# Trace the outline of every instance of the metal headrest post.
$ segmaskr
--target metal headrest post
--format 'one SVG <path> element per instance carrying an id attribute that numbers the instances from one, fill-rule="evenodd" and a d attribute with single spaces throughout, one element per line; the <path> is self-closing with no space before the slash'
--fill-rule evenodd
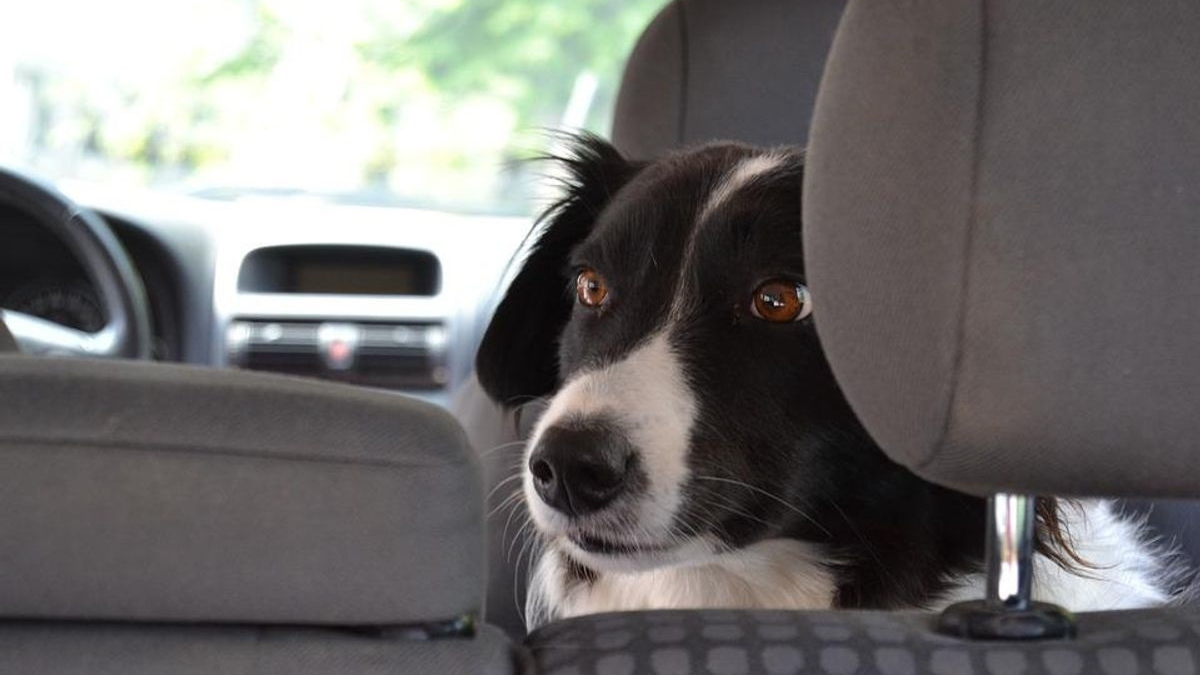
<path id="1" fill-rule="evenodd" d="M 945 610 L 939 620 L 939 632 L 965 638 L 981 640 L 1010 640 L 1059 639 L 1073 637 L 1075 632 L 1075 618 L 1066 610 L 1055 605 L 1033 602 L 1032 595 L 1036 538 L 1036 496 L 999 493 L 989 499 L 986 553 L 987 588 L 986 599 L 955 604 Z"/>

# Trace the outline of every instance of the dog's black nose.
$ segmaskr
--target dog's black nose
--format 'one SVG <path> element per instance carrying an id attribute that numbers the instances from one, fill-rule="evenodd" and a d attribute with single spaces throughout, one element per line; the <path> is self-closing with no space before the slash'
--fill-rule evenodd
<path id="1" fill-rule="evenodd" d="M 574 427 L 550 427 L 544 432 L 530 457 L 528 466 L 537 493 L 546 504 L 569 516 L 580 516 L 597 511 L 610 503 L 625 489 L 633 455 L 632 447 L 622 435 L 605 425 L 590 425 Z"/>

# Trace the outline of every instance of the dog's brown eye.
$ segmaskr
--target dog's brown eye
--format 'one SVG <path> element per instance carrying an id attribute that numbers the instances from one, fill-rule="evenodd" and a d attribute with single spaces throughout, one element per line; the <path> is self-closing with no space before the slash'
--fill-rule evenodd
<path id="1" fill-rule="evenodd" d="M 606 300 L 608 293 L 607 287 L 602 277 L 594 270 L 587 268 L 579 273 L 576 280 L 577 297 L 580 303 L 589 307 L 598 307 Z"/>
<path id="2" fill-rule="evenodd" d="M 802 284 L 793 280 L 776 278 L 766 281 L 755 289 L 751 306 L 752 313 L 757 317 L 773 323 L 787 323 L 801 320 L 811 314 L 812 308 L 811 298 L 806 287 Z"/>

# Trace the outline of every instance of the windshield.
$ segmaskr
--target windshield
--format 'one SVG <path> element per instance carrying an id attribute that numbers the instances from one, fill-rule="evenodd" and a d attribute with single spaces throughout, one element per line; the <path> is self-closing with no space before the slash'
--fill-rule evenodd
<path id="1" fill-rule="evenodd" d="M 40 0 L 6 9 L 0 40 L 0 163 L 29 170 L 49 179 L 174 190 L 210 197 L 314 195 L 337 200 L 473 211 L 523 213 L 534 207 L 535 168 L 518 160 L 548 149 L 547 128 L 585 128 L 606 133 L 624 58 L 662 0 L 105 0 Z"/>

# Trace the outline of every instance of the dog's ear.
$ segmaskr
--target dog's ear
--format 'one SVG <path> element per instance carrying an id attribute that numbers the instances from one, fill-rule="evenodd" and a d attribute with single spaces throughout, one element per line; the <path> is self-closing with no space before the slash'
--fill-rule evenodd
<path id="1" fill-rule="evenodd" d="M 609 143 L 592 134 L 579 134 L 570 139 L 568 153 L 547 158 L 565 168 L 564 195 L 541 215 L 537 225 L 542 231 L 492 317 L 476 356 L 477 377 L 490 398 L 507 407 L 517 406 L 531 398 L 551 394 L 559 385 L 558 340 L 572 310 L 571 280 L 566 265 L 570 251 L 591 232 L 595 221 L 613 195 L 636 174 L 641 165 L 628 161 Z"/>

